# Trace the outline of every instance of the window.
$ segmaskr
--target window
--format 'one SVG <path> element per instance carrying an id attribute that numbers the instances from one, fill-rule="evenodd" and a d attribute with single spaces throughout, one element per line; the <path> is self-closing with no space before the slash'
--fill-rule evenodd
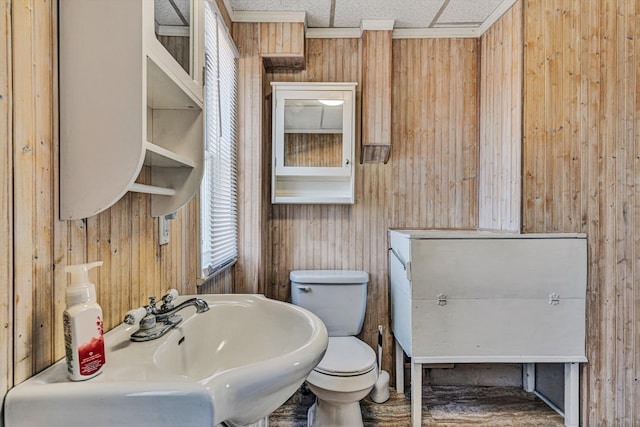
<path id="1" fill-rule="evenodd" d="M 216 6 L 206 0 L 205 17 L 205 159 L 204 174 L 201 190 L 201 265 L 203 277 L 208 277 L 235 262 L 238 254 L 237 221 L 237 149 L 236 145 L 237 123 L 237 50 L 219 14 Z"/>

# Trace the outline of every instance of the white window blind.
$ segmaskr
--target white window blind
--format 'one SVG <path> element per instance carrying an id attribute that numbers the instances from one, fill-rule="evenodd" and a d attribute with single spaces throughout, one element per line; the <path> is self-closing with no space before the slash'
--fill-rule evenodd
<path id="1" fill-rule="evenodd" d="M 208 277 L 236 261 L 238 252 L 237 223 L 237 77 L 238 70 L 237 59 L 237 50 L 220 17 L 216 6 L 206 0 L 205 17 L 205 158 L 204 175 L 201 190 L 201 263 L 203 277 Z"/>

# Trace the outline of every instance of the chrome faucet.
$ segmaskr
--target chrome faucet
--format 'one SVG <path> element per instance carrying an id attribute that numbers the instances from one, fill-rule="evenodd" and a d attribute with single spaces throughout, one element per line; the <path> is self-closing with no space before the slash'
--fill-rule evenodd
<path id="1" fill-rule="evenodd" d="M 156 297 L 150 297 L 150 304 L 144 307 L 147 313 L 140 321 L 139 329 L 131 335 L 130 340 L 138 342 L 154 340 L 163 336 L 182 321 L 182 316 L 176 313 L 188 307 L 192 306 L 196 308 L 196 313 L 202 313 L 210 309 L 207 302 L 199 298 L 194 297 L 184 301 L 175 307 L 172 303 L 172 296 L 168 294 L 162 297 L 163 305 L 159 308 L 156 307 Z"/>
<path id="2" fill-rule="evenodd" d="M 195 297 L 193 297 L 183 302 L 176 306 L 173 306 L 173 304 L 163 304 L 163 306 L 155 312 L 156 321 L 164 321 L 171 318 L 175 316 L 182 317 L 175 314 L 179 311 L 187 307 L 192 306 L 196 307 L 196 313 L 201 313 L 209 310 L 209 307 L 206 301 Z"/>

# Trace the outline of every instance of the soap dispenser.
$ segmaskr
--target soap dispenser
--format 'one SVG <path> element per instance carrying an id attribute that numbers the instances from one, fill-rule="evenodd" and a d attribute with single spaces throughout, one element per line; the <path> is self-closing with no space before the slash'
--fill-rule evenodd
<path id="1" fill-rule="evenodd" d="M 67 369 L 69 378 L 73 381 L 86 380 L 94 377 L 99 374 L 105 363 L 105 356 L 103 332 L 103 322 L 102 309 L 97 303 L 95 285 L 89 281 L 88 272 L 92 268 L 103 265 L 101 261 L 85 264 L 66 266 L 65 271 L 71 274 L 71 282 L 66 291 L 66 303 L 67 307 L 63 315 L 63 320 Z"/>

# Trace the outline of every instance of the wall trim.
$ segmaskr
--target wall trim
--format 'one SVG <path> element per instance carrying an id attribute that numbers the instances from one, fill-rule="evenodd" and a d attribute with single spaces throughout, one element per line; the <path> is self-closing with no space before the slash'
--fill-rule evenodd
<path id="1" fill-rule="evenodd" d="M 393 30 L 392 35 L 392 39 L 434 38 L 479 38 L 481 35 L 476 28 L 402 28 Z M 337 28 L 307 28 L 305 37 L 310 39 L 319 38 L 324 38 L 328 39 L 335 38 L 362 38 L 363 28 Z"/>
<path id="2" fill-rule="evenodd" d="M 296 23 L 300 22 L 304 23 L 306 28 L 306 12 L 302 11 L 237 11 L 232 10 L 230 15 L 233 22 L 252 23 L 258 23 L 265 22 L 269 23 L 278 22 L 287 22 Z"/>
<path id="3" fill-rule="evenodd" d="M 314 38 L 324 38 L 328 39 L 337 38 L 361 38 L 362 34 L 362 28 L 340 28 L 334 27 L 332 28 L 307 28 L 305 36 L 307 38 L 313 39 Z"/>
<path id="4" fill-rule="evenodd" d="M 435 27 L 433 28 L 402 28 L 393 30 L 392 37 L 394 39 L 405 39 L 428 38 L 478 38 L 482 35 L 478 28 L 467 28 Z"/>
<path id="5" fill-rule="evenodd" d="M 393 20 L 362 20 L 360 27 L 362 31 L 369 30 L 393 30 L 395 21 Z"/>

